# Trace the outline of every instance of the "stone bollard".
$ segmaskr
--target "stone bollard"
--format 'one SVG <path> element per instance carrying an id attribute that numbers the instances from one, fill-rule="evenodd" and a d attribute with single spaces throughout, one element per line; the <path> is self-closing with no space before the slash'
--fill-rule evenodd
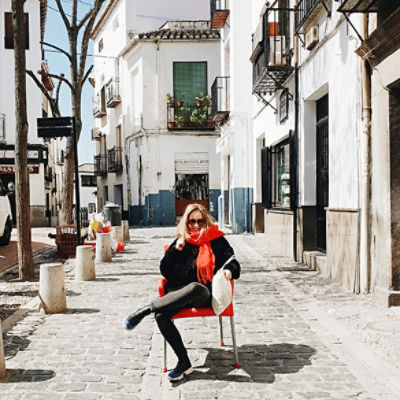
<path id="1" fill-rule="evenodd" d="M 5 360 L 4 353 L 3 340 L 2 329 L 1 320 L 0 322 L 0 378 L 2 378 L 5 376 L 6 372 Z"/>
<path id="2" fill-rule="evenodd" d="M 75 280 L 82 281 L 89 281 L 95 279 L 95 268 L 94 257 L 93 246 L 82 245 L 76 247 L 76 257 L 75 276 Z"/>
<path id="3" fill-rule="evenodd" d="M 112 230 L 112 234 L 113 238 L 116 242 L 123 242 L 122 226 L 113 226 Z"/>
<path id="4" fill-rule="evenodd" d="M 95 261 L 98 262 L 108 262 L 112 261 L 112 247 L 111 234 L 109 233 L 98 233 L 96 236 L 96 254 Z"/>
<path id="5" fill-rule="evenodd" d="M 64 284 L 64 269 L 63 264 L 53 263 L 48 264 L 42 264 L 40 267 L 40 278 L 39 295 L 41 302 L 41 304 L 46 314 L 61 313 L 66 311 L 66 294 Z"/>
<path id="6" fill-rule="evenodd" d="M 129 221 L 127 220 L 123 220 L 121 224 L 123 232 L 123 241 L 125 242 L 130 240 L 129 229 Z"/>

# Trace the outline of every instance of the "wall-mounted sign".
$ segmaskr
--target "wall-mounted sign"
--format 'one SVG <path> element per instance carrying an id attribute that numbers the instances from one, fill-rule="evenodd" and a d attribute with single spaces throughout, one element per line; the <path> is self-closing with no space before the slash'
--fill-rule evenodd
<path id="1" fill-rule="evenodd" d="M 72 136 L 73 132 L 73 117 L 59 117 L 57 118 L 37 118 L 37 125 L 38 137 L 43 138 L 48 138 L 63 137 Z"/>
<path id="2" fill-rule="evenodd" d="M 288 91 L 287 89 L 283 89 L 279 99 L 279 121 L 281 122 L 288 118 L 288 114 L 289 98 Z"/>
<path id="3" fill-rule="evenodd" d="M 15 172 L 15 165 L 12 165 L 8 166 L 0 165 L 0 174 L 14 174 Z M 30 174 L 38 174 L 39 172 L 39 166 L 29 166 L 27 167 L 29 175 Z"/>

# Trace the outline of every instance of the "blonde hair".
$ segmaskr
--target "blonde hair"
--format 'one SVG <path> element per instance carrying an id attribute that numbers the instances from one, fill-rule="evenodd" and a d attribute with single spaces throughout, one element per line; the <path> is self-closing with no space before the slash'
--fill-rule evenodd
<path id="1" fill-rule="evenodd" d="M 202 231 L 215 223 L 213 217 L 209 213 L 205 207 L 199 204 L 195 203 L 193 204 L 189 204 L 186 208 L 182 217 L 177 227 L 176 237 L 180 237 L 186 240 L 190 238 L 188 227 L 188 223 L 189 215 L 194 211 L 199 211 L 202 215 L 204 222 L 200 232 L 201 235 Z"/>

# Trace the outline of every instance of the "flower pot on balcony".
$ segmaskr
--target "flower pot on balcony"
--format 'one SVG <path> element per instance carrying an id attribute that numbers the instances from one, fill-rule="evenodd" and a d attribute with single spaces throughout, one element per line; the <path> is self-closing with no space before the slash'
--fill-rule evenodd
<path id="1" fill-rule="evenodd" d="M 184 105 L 184 101 L 182 100 L 178 100 L 177 103 L 178 107 L 182 107 Z"/>
<path id="2" fill-rule="evenodd" d="M 168 128 L 174 128 L 175 124 L 174 122 L 168 122 Z"/>
<path id="3" fill-rule="evenodd" d="M 209 107 L 211 106 L 211 101 L 209 100 L 206 101 L 206 106 Z"/>
<path id="4" fill-rule="evenodd" d="M 201 100 L 197 100 L 196 102 L 196 106 L 199 108 L 201 108 L 203 104 L 203 101 Z"/>
<path id="5" fill-rule="evenodd" d="M 171 108 L 174 108 L 175 104 L 175 102 L 173 101 L 169 101 L 168 105 L 170 109 Z"/>

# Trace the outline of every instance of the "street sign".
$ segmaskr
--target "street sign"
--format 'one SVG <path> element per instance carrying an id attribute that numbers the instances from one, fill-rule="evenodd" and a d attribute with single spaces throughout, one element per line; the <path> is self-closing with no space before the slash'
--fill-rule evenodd
<path id="1" fill-rule="evenodd" d="M 73 135 L 73 117 L 59 117 L 57 118 L 37 118 L 37 123 L 38 137 L 43 138 L 65 137 Z"/>

